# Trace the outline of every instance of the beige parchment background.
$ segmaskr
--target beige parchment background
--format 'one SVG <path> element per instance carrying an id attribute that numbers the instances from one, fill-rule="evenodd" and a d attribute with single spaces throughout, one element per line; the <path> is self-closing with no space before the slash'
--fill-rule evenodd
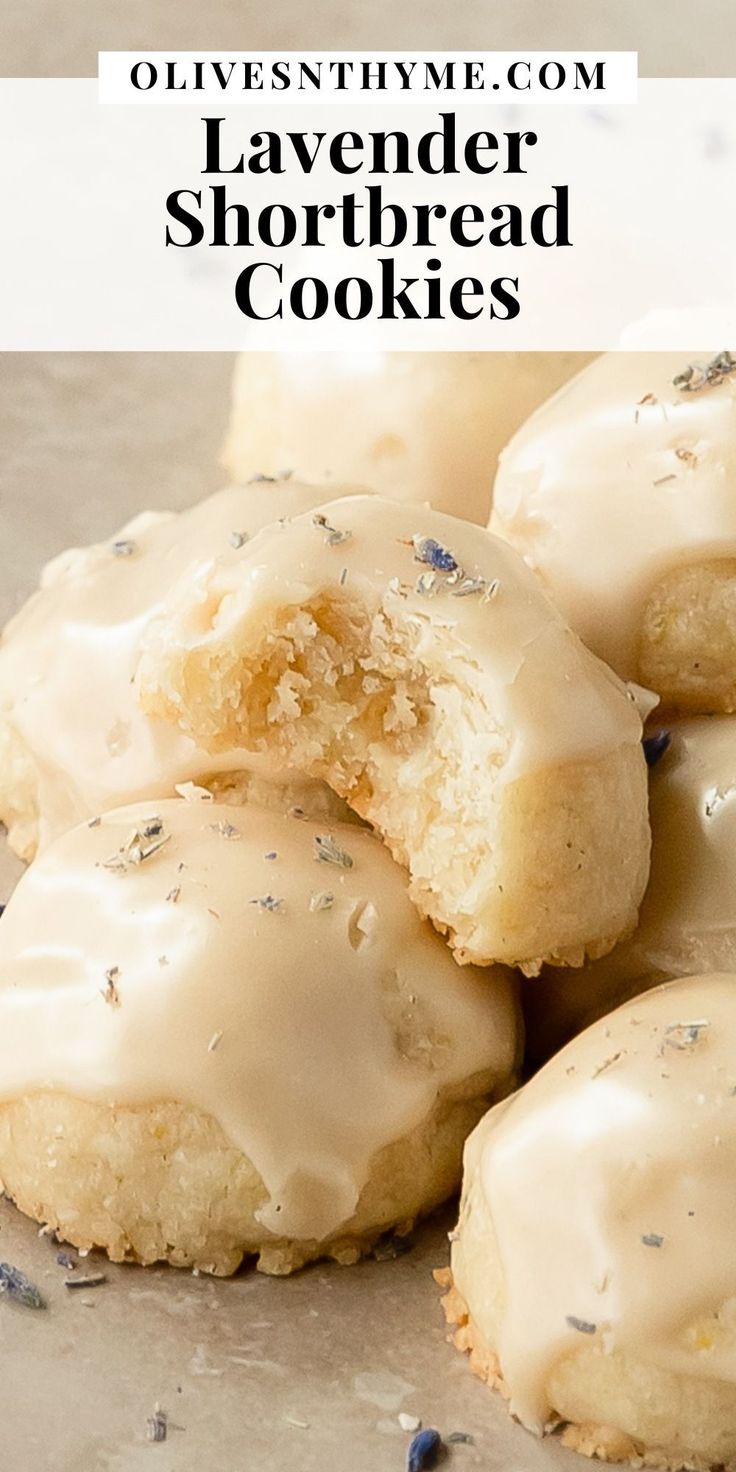
<path id="1" fill-rule="evenodd" d="M 96 74 L 96 53 L 104 49 L 319 49 L 385 49 L 428 47 L 439 49 L 638 49 L 642 76 L 730 76 L 736 69 L 736 8 L 732 0 L 551 0 L 391 0 L 274 0 L 264 4 L 234 0 L 67 0 L 4 0 L 0 16 L 0 71 L 7 76 L 84 76 Z"/>

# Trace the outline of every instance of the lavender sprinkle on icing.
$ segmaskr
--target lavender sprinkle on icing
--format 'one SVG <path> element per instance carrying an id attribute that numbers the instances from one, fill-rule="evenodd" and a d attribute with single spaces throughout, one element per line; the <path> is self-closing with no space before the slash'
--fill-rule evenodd
<path id="1" fill-rule="evenodd" d="M 566 1322 L 569 1327 L 580 1333 L 588 1335 L 594 1335 L 597 1331 L 597 1325 L 594 1323 L 569 1314 L 566 1318 Z"/>

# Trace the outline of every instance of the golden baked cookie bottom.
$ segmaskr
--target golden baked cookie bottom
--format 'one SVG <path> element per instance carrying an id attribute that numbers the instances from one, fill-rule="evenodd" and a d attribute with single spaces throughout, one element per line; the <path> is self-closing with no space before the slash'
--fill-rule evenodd
<path id="1" fill-rule="evenodd" d="M 562 1445 L 585 1456 L 607 1462 L 659 1469 L 663 1472 L 708 1472 L 717 1468 L 729 1472 L 736 1466 L 736 1454 L 725 1461 L 686 1452 L 674 1452 L 665 1447 L 647 1446 L 640 1440 L 613 1426 L 591 1420 L 571 1421 L 553 1416 L 545 1429 L 545 1435 L 559 1431 Z M 443 1291 L 441 1303 L 450 1331 L 448 1342 L 468 1357 L 471 1371 L 491 1389 L 497 1391 L 507 1403 L 511 1397 L 497 1355 L 490 1346 L 472 1316 L 464 1299 L 455 1285 L 451 1268 L 447 1267 L 433 1271 L 434 1279 Z M 565 1368 L 572 1367 L 573 1377 L 575 1356 L 569 1356 L 553 1373 L 549 1389 L 553 1392 L 555 1375 L 561 1370 L 565 1384 L 563 1394 L 569 1390 L 570 1380 Z M 649 1367 L 640 1364 L 640 1371 L 645 1374 Z M 634 1361 L 631 1367 L 635 1373 L 638 1367 Z M 679 1378 L 667 1376 L 674 1383 Z"/>
<path id="2" fill-rule="evenodd" d="M 78 1250 L 103 1249 L 114 1262 L 130 1261 L 146 1265 L 161 1261 L 224 1277 L 235 1272 L 244 1259 L 254 1259 L 259 1272 L 284 1276 L 321 1257 L 349 1265 L 371 1250 L 378 1238 L 391 1229 L 401 1234 L 453 1193 L 459 1183 L 463 1142 L 488 1105 L 488 1096 L 439 1101 L 430 1115 L 408 1135 L 381 1150 L 375 1158 L 352 1218 L 326 1240 L 297 1240 L 273 1235 L 257 1220 L 268 1194 L 255 1167 L 226 1137 L 217 1121 L 198 1110 L 169 1100 L 138 1107 L 118 1107 L 55 1093 L 37 1093 L 0 1105 L 0 1180 L 6 1193 L 26 1215 L 50 1227 Z"/>

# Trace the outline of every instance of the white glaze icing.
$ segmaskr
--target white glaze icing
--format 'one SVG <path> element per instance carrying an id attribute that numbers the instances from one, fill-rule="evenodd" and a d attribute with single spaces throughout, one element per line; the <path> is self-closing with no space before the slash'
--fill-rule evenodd
<path id="1" fill-rule="evenodd" d="M 239 752 L 215 762 L 174 728 L 143 715 L 131 688 L 141 637 L 173 584 L 201 559 L 219 555 L 225 564 L 238 555 L 233 542 L 252 535 L 268 521 L 302 512 L 322 499 L 325 491 L 292 482 L 256 484 L 222 491 L 181 514 L 144 512 L 103 543 L 64 552 L 44 569 L 39 590 L 8 625 L 0 643 L 0 719 L 24 748 L 38 779 L 40 846 L 81 819 L 127 801 L 158 795 L 174 795 L 176 784 L 243 765 Z M 114 555 L 115 544 L 130 545 L 130 555 Z"/>
<path id="2" fill-rule="evenodd" d="M 417 666 L 424 658 L 431 673 L 464 660 L 509 745 L 502 776 L 508 782 L 529 770 L 598 754 L 641 739 L 641 721 L 634 701 L 614 674 L 583 647 L 539 587 L 538 581 L 513 549 L 481 528 L 423 507 L 411 507 L 376 497 L 355 496 L 328 503 L 281 526 L 266 528 L 232 559 L 201 566 L 195 578 L 175 588 L 163 614 L 148 630 L 138 677 L 144 702 L 156 697 L 160 679 L 166 680 L 169 661 L 188 651 L 235 647 L 245 655 L 260 648 L 264 629 L 273 626 L 276 611 L 298 607 L 325 593 L 337 603 L 357 599 L 372 617 L 383 613 L 413 627 L 416 637 L 413 659 Z M 457 597 L 463 575 L 435 571 L 417 556 L 416 538 L 431 538 L 458 563 L 466 578 L 481 581 L 477 592 Z M 430 576 L 430 593 L 420 591 L 418 581 Z M 166 688 L 166 695 L 183 705 L 180 692 Z M 212 730 L 216 732 L 218 715 L 211 711 Z M 335 536 L 319 522 L 322 516 Z M 294 719 L 287 708 L 284 721 Z"/>
<path id="3" fill-rule="evenodd" d="M 584 642 L 626 678 L 636 678 L 638 638 L 643 608 L 656 582 L 677 566 L 736 554 L 736 375 L 696 393 L 675 388 L 672 380 L 688 366 L 682 355 L 611 353 L 598 359 L 531 416 L 503 451 L 495 484 L 491 528 L 509 540 L 542 576 L 553 599 Z"/>
<path id="4" fill-rule="evenodd" d="M 657 986 L 593 1026 L 562 1050 L 514 1098 L 490 1111 L 467 1142 L 466 1169 L 475 1173 L 493 1222 L 504 1283 L 505 1309 L 495 1343 L 514 1412 L 526 1426 L 540 1431 L 551 1410 L 545 1386 L 554 1363 L 585 1343 L 628 1350 L 639 1359 L 685 1374 L 733 1381 L 736 1376 L 735 1336 L 706 1322 L 734 1297 L 733 1224 L 736 1207 L 736 975 L 715 974 Z M 473 1314 L 473 1282 L 460 1268 L 455 1279 Z M 462 1246 L 455 1245 L 454 1263 L 462 1263 Z"/>
<path id="5" fill-rule="evenodd" d="M 552 971 L 526 985 L 525 1004 L 535 1057 L 546 1056 L 568 1036 L 633 993 L 659 981 L 709 970 L 736 970 L 736 716 L 694 718 L 671 723 L 671 748 L 650 772 L 651 872 L 635 933 L 605 957 L 577 971 Z"/>
<path id="6" fill-rule="evenodd" d="M 362 829 L 336 826 L 329 831 L 354 862 L 350 869 L 315 859 L 319 825 L 248 805 L 237 809 L 209 802 L 172 800 L 121 809 L 63 835 L 24 874 L 0 923 L 0 1098 L 48 1089 L 122 1105 L 169 1099 L 197 1107 L 214 1117 L 260 1172 L 270 1197 L 260 1214 L 265 1230 L 303 1239 L 326 1237 L 351 1217 L 375 1153 L 425 1120 L 441 1092 L 460 1092 L 475 1074 L 498 1093 L 515 1068 L 518 1036 L 515 988 L 510 972 L 460 968 L 408 899 L 405 876 L 376 838 Z M 151 857 L 118 870 L 106 866 L 133 831 L 158 816 L 169 841 Z M 313 895 L 333 895 L 331 908 L 312 908 Z M 274 911 L 254 902 L 270 895 L 280 903 Z M 105 997 L 113 967 L 114 1000 Z"/>
<path id="7" fill-rule="evenodd" d="M 375 353 L 323 354 L 273 353 L 241 354 L 236 364 L 231 417 L 225 456 L 229 472 L 238 480 L 258 470 L 276 474 L 286 466 L 310 480 L 363 482 L 381 494 L 418 503 L 427 502 L 441 510 L 484 524 L 489 513 L 492 483 L 500 450 L 528 414 L 585 363 L 589 355 L 566 353 Z"/>

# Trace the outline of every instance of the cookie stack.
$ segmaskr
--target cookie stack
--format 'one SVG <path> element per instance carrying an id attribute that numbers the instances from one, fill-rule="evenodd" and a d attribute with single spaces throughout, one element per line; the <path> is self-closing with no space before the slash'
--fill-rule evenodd
<path id="1" fill-rule="evenodd" d="M 180 515 L 144 513 L 105 543 L 60 556 L 0 643 L 0 811 L 14 849 L 31 862 L 0 924 L 0 1178 L 20 1207 L 80 1247 L 229 1274 L 245 1257 L 278 1274 L 325 1255 L 348 1263 L 452 1194 L 466 1168 L 445 1303 L 455 1337 L 525 1425 L 540 1431 L 565 1421 L 569 1443 L 588 1453 L 680 1467 L 736 1457 L 736 1393 L 728 1252 L 736 1085 L 730 970 L 736 925 L 731 897 L 736 687 L 731 610 L 736 544 L 736 362 L 725 353 L 699 365 L 659 356 L 600 358 L 524 424 L 501 458 L 490 530 L 424 503 L 466 504 L 462 478 L 429 495 L 411 454 L 402 486 L 320 485 L 258 475 Z M 418 365 L 406 443 L 442 432 L 427 419 L 438 380 Z M 331 463 L 336 476 L 356 473 L 347 451 Z M 240 407 L 229 442 L 244 444 Z"/>
<path id="2" fill-rule="evenodd" d="M 585 642 L 626 679 L 644 682 L 660 697 L 644 742 L 651 768 L 652 867 L 637 929 L 603 959 L 568 973 L 548 968 L 526 991 L 529 1063 L 551 1059 L 516 1096 L 487 1114 L 466 1146 L 463 1195 L 445 1306 L 459 1346 L 469 1351 L 477 1371 L 502 1390 L 518 1420 L 539 1432 L 562 1424 L 565 1444 L 605 1460 L 678 1468 L 732 1465 L 736 1454 L 736 1372 L 730 1228 L 736 1195 L 736 903 L 736 628 L 733 593 L 736 545 L 736 358 L 726 353 L 689 363 L 673 355 L 608 355 L 589 368 L 533 416 L 506 448 L 496 480 L 491 527 L 519 551 Z"/>

